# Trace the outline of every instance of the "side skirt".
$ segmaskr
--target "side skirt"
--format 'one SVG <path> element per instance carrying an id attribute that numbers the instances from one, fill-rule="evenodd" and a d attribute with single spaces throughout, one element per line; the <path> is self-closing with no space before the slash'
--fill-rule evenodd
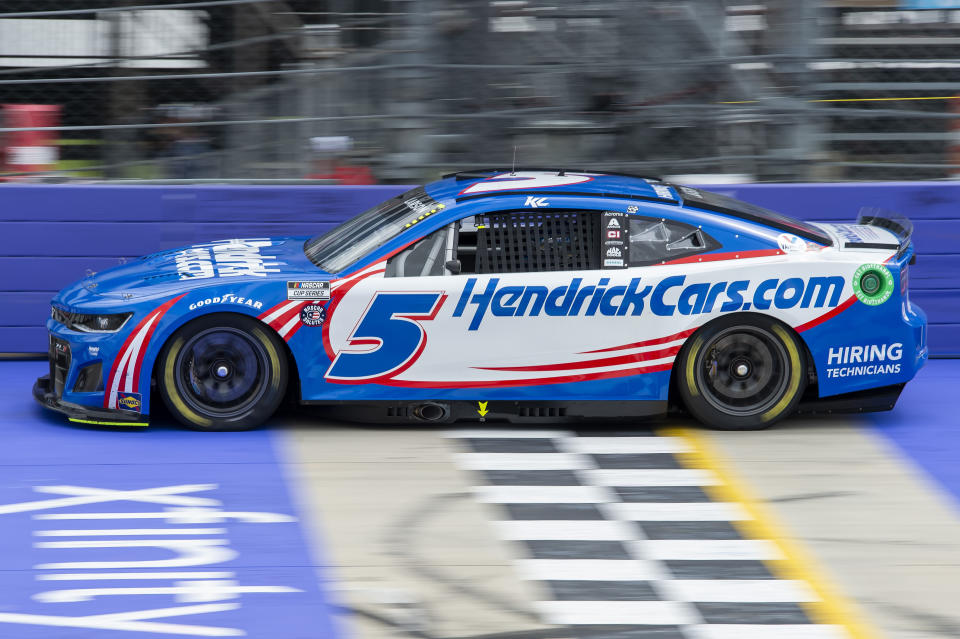
<path id="1" fill-rule="evenodd" d="M 305 401 L 301 404 L 321 409 L 325 416 L 350 421 L 384 423 L 453 423 L 457 422 L 544 423 L 573 423 L 589 420 L 601 420 L 607 422 L 625 422 L 643 418 L 661 417 L 667 412 L 667 402 L 654 400 L 634 401 L 494 401 L 480 402 L 423 400 L 414 402 L 383 401 L 365 402 L 353 402 Z"/>

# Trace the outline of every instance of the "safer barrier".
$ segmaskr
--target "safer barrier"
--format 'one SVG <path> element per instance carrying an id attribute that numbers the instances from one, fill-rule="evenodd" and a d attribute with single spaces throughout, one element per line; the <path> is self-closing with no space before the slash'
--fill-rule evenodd
<path id="1" fill-rule="evenodd" d="M 56 290 L 92 271 L 104 270 L 121 260 L 164 249 L 213 239 L 318 234 L 360 211 L 404 190 L 404 186 L 244 186 L 2 185 L 0 193 L 0 353 L 44 352 L 47 348 L 44 323 L 49 314 L 49 299 Z M 915 223 L 914 239 L 919 255 L 917 264 L 911 268 L 911 299 L 927 311 L 930 321 L 929 343 L 934 356 L 960 356 L 960 197 L 960 183 L 862 183 L 854 184 L 769 184 L 711 187 L 717 191 L 807 220 L 853 222 L 862 206 L 890 209 L 910 217 Z"/>

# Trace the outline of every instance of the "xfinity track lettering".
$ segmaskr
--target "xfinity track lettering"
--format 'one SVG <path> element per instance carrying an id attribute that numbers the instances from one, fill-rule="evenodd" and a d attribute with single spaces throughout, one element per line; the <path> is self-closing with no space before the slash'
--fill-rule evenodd
<path id="1" fill-rule="evenodd" d="M 294 522 L 294 518 L 280 513 L 223 511 L 219 500 L 194 494 L 217 489 L 217 484 L 191 484 L 126 490 L 66 485 L 33 487 L 36 492 L 53 495 L 49 498 L 0 505 L 0 515 L 28 514 L 39 524 L 33 532 L 33 546 L 54 560 L 35 565 L 37 579 L 46 589 L 31 596 L 43 605 L 43 614 L 0 611 L 0 625 L 4 624 L 182 636 L 244 636 L 243 630 L 206 623 L 198 615 L 239 610 L 241 595 L 295 593 L 301 590 L 283 585 L 244 585 L 238 580 L 235 570 L 214 565 L 237 559 L 239 553 L 231 547 L 224 525 L 231 520 L 253 524 Z M 148 505 L 146 510 L 129 510 L 129 502 Z M 169 597 L 169 605 L 157 607 L 158 597 Z M 149 604 L 137 606 L 138 597 L 148 597 Z M 127 503 L 111 511 L 110 502 Z M 215 623 L 222 624 L 225 617 L 217 615 Z M 191 615 L 190 624 L 178 620 Z M 56 604 L 71 604 L 66 609 Z"/>
<path id="2" fill-rule="evenodd" d="M 477 278 L 468 278 L 452 316 L 461 318 L 469 305 L 476 306 L 468 330 L 477 330 L 488 312 L 495 316 L 509 317 L 560 316 L 640 316 L 646 311 L 658 316 L 691 315 L 754 309 L 831 308 L 839 304 L 845 280 L 840 276 L 802 278 L 768 279 L 755 284 L 749 280 L 742 280 L 686 284 L 686 276 L 678 274 L 647 285 L 642 278 L 632 278 L 627 285 L 609 286 L 610 278 L 601 278 L 594 284 L 584 284 L 583 278 L 573 278 L 569 284 L 552 288 L 544 286 L 500 286 L 500 278 L 490 278 L 480 292 Z"/>

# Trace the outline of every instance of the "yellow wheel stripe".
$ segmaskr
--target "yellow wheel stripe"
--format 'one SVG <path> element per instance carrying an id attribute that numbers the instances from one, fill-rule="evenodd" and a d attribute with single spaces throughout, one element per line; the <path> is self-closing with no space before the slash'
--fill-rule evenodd
<path id="1" fill-rule="evenodd" d="M 183 337 L 176 340 L 171 346 L 167 354 L 164 373 L 164 383 L 168 392 L 167 395 L 184 417 L 199 426 L 209 426 L 212 422 L 207 418 L 200 415 L 187 406 L 176 391 L 174 363 L 178 354 L 184 343 Z"/>
<path id="2" fill-rule="evenodd" d="M 767 507 L 761 504 L 731 469 L 729 463 L 719 455 L 704 435 L 692 429 L 680 428 L 658 429 L 660 435 L 681 438 L 689 444 L 690 452 L 676 454 L 685 467 L 707 469 L 719 477 L 720 483 L 714 486 L 702 486 L 711 499 L 718 502 L 731 502 L 740 504 L 750 515 L 750 519 L 732 522 L 747 539 L 769 540 L 777 546 L 784 558 L 780 560 L 764 562 L 775 576 L 782 579 L 805 581 L 819 600 L 800 604 L 814 623 L 843 626 L 853 639 L 877 639 L 880 635 L 863 617 L 855 605 L 830 583 L 827 574 L 801 545 L 789 537 L 785 529 Z"/>
<path id="3" fill-rule="evenodd" d="M 686 359 L 687 365 L 685 373 L 687 390 L 693 396 L 699 396 L 699 391 L 695 380 L 696 359 L 699 351 L 702 346 L 702 340 L 699 336 L 695 336 Z"/>
<path id="4" fill-rule="evenodd" d="M 793 399 L 799 387 L 803 374 L 800 355 L 795 341 L 782 326 L 775 324 L 771 328 L 781 340 L 788 353 L 791 371 L 791 376 L 787 390 L 778 402 L 766 412 L 761 415 L 761 420 L 765 422 L 770 421 L 780 415 L 788 406 Z"/>

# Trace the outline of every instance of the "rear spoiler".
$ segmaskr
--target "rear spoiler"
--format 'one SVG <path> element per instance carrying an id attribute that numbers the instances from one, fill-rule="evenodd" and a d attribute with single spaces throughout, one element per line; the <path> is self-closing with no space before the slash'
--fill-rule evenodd
<path id="1" fill-rule="evenodd" d="M 875 246 L 864 244 L 858 247 L 865 248 L 897 248 L 897 260 L 901 259 L 910 247 L 914 227 L 911 221 L 904 216 L 892 212 L 873 209 L 861 209 L 856 224 L 879 227 L 894 233 L 898 239 L 898 243 L 896 247 L 892 245 Z M 852 247 L 857 245 L 846 244 Z"/>

